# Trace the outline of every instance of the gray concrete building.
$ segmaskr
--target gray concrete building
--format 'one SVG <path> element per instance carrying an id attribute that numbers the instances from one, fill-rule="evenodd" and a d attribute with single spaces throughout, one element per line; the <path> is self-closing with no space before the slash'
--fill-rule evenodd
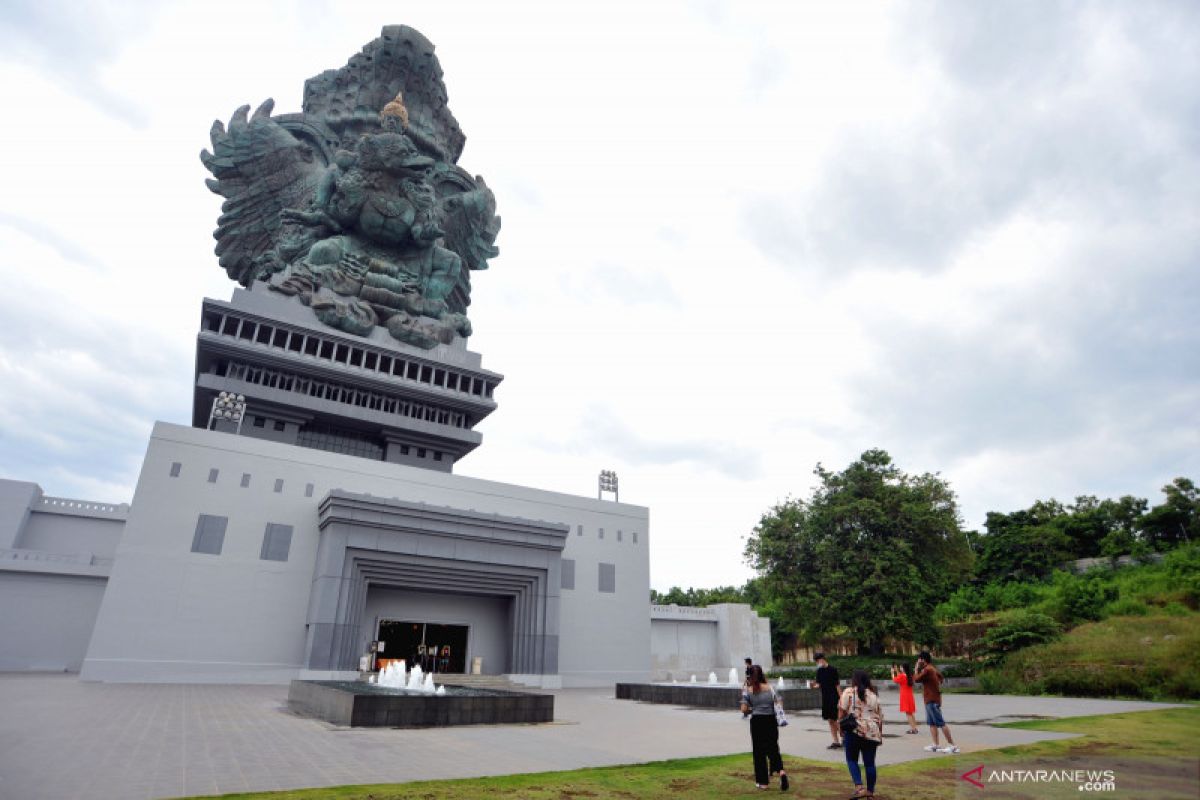
<path id="1" fill-rule="evenodd" d="M 384 335 L 354 337 L 321 325 L 307 307 L 259 287 L 235 290 L 232 302 L 204 301 L 198 338 L 192 427 L 160 422 L 153 429 L 131 505 L 116 505 L 46 497 L 35 484 L 0 480 L 0 600 L 10 612 L 0 623 L 0 670 L 77 670 L 84 680 L 128 682 L 285 682 L 297 677 L 351 677 L 371 658 L 401 658 L 441 671 L 499 674 L 535 686 L 598 686 L 729 669 L 747 655 L 769 665 L 769 630 L 746 606 L 649 609 L 649 511 L 644 507 L 455 475 L 453 466 L 482 441 L 473 425 L 496 408 L 494 393 L 503 376 L 485 369 L 461 339 L 430 349 L 415 348 Z M 216 413 L 220 393 L 236 402 L 236 414 Z"/>
<path id="2" fill-rule="evenodd" d="M 382 657 L 424 660 L 427 669 L 504 675 L 535 686 L 592 685 L 647 678 L 650 646 L 647 508 L 453 475 L 453 465 L 481 441 L 473 425 L 497 406 L 492 393 L 503 376 L 484 370 L 462 341 L 425 351 L 385 337 L 355 337 L 321 326 L 307 307 L 267 292 L 236 290 L 232 303 L 205 301 L 198 341 L 193 427 L 156 423 L 130 507 L 45 499 L 35 485 L 6 481 L 0 494 L 0 519 L 7 540 L 0 592 L 8 607 L 29 609 L 8 619 L 0 650 L 3 669 L 77 669 L 86 681 L 283 682 L 299 676 L 353 676 L 376 642 L 383 642 Z M 219 392 L 245 400 L 235 418 L 210 418 Z"/>
<path id="3" fill-rule="evenodd" d="M 0 671 L 26 670 L 79 672 L 106 587 L 129 507 L 45 496 L 37 484 L 0 479 L 0 609 Z"/>
<path id="4" fill-rule="evenodd" d="M 716 604 L 708 607 L 683 607 L 676 605 L 654 605 L 650 607 L 651 629 L 652 679 L 656 681 L 687 681 L 694 675 L 703 680 L 711 671 L 719 671 L 718 678 L 724 682 L 728 668 L 735 667 L 741 673 L 745 658 L 751 658 L 753 663 L 769 668 L 772 664 L 770 621 L 757 615 L 748 604 Z"/>

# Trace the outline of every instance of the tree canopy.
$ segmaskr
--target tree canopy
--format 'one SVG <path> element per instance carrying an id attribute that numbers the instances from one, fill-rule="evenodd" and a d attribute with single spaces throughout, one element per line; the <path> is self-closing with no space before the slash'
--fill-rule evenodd
<path id="1" fill-rule="evenodd" d="M 723 603 L 751 603 L 750 599 L 746 595 L 745 589 L 732 586 L 724 586 L 711 589 L 697 589 L 693 588 L 683 589 L 677 586 L 673 586 L 666 593 L 661 593 L 651 588 L 649 601 L 653 604 L 700 607 Z"/>
<path id="2" fill-rule="evenodd" d="M 1115 500 L 1084 496 L 1077 497 L 1074 504 L 1065 506 L 1056 500 L 1036 501 L 1027 509 L 1008 513 L 988 512 L 985 523 L 986 535 L 978 538 L 979 557 L 975 572 L 975 581 L 1034 581 L 1047 579 L 1055 569 L 1072 560 L 1102 556 L 1136 555 L 1150 551 L 1162 552 L 1194 540 L 1200 535 L 1200 492 L 1192 481 L 1182 477 L 1163 487 L 1164 503 L 1150 508 L 1147 500 L 1127 495 Z"/>
<path id="3" fill-rule="evenodd" d="M 778 613 L 789 628 L 811 642 L 832 635 L 845 635 L 858 639 L 862 647 L 878 650 L 889 636 L 932 644 L 938 638 L 933 619 L 933 607 L 970 574 L 973 556 L 960 522 L 954 494 L 945 481 L 935 474 L 908 475 L 897 468 L 884 450 L 869 450 L 841 472 L 832 472 L 819 465 L 814 471 L 820 482 L 807 500 L 789 499 L 768 510 L 746 542 L 745 557 L 761 576 L 761 592 L 776 601 Z"/>

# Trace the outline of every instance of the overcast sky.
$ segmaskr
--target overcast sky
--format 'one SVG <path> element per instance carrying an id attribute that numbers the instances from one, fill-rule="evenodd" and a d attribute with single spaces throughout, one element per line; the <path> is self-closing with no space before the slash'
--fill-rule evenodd
<path id="1" fill-rule="evenodd" d="M 652 586 L 711 586 L 744 582 L 743 539 L 773 503 L 811 491 L 815 463 L 839 470 L 867 448 L 885 448 L 906 472 L 939 471 L 958 493 L 965 525 L 979 527 L 987 510 L 1014 511 L 1040 498 L 1132 494 L 1160 502 L 1159 488 L 1177 475 L 1200 476 L 1200 4 L 1192 2 L 807 3 L 789 2 L 233 2 L 124 3 L 8 0 L 0 8 L 0 165 L 0 476 L 38 482 L 48 494 L 112 502 L 129 501 L 153 421 L 188 422 L 201 297 L 229 298 L 233 288 L 211 252 L 218 205 L 198 156 L 213 120 L 273 96 L 276 114 L 299 111 L 304 79 L 343 64 L 387 24 L 411 24 L 436 44 L 454 112 L 468 138 L 460 164 L 493 187 L 504 224 L 491 270 L 473 275 L 471 348 L 505 377 L 481 447 L 456 468 L 462 474 L 588 495 L 602 467 L 619 472 L 622 500 L 650 507 Z"/>

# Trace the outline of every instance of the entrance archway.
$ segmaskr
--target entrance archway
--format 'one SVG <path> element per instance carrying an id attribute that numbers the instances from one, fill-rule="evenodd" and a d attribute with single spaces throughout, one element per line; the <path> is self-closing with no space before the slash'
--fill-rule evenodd
<path id="1" fill-rule="evenodd" d="M 388 659 L 404 659 L 408 666 L 419 664 L 424 672 L 465 673 L 469 638 L 469 627 L 465 625 L 445 624 L 416 621 L 383 619 L 379 621 L 376 639 L 385 644 L 383 656 Z"/>
<path id="2" fill-rule="evenodd" d="M 553 675 L 558 671 L 560 561 L 568 530 L 566 525 L 361 495 L 335 489 L 319 504 L 320 537 L 308 612 L 307 665 L 310 670 L 352 671 L 357 668 L 377 618 L 431 620 L 419 610 L 364 614 L 372 587 L 455 596 L 493 598 L 490 602 L 504 617 L 489 628 L 505 630 L 506 641 L 497 643 L 496 656 L 483 658 L 497 670 L 518 675 Z"/>

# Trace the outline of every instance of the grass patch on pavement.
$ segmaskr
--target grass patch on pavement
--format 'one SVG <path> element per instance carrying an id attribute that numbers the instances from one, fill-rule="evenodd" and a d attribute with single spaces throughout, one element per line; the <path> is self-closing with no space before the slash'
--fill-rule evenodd
<path id="1" fill-rule="evenodd" d="M 1074 768 L 1115 769 L 1118 791 L 1105 793 L 1105 797 L 1195 798 L 1200 790 L 1200 707 L 1194 707 L 1077 718 L 1010 723 L 1003 727 L 1076 733 L 1076 738 L 921 760 L 879 768 L 878 800 L 954 800 L 965 796 L 960 774 L 980 764 L 1029 770 Z M 754 788 L 750 756 L 742 755 L 653 762 L 645 764 L 484 778 L 225 795 L 225 800 L 470 800 L 500 798 L 511 800 L 626 800 L 709 799 L 764 796 Z M 852 788 L 844 764 L 832 764 L 785 756 L 794 796 L 819 799 L 848 797 Z M 1042 787 L 988 786 L 991 798 L 1037 798 L 1067 796 Z M 969 729 L 959 727 L 959 740 L 965 740 Z M 1078 797 L 1076 786 L 1060 787 Z"/>

